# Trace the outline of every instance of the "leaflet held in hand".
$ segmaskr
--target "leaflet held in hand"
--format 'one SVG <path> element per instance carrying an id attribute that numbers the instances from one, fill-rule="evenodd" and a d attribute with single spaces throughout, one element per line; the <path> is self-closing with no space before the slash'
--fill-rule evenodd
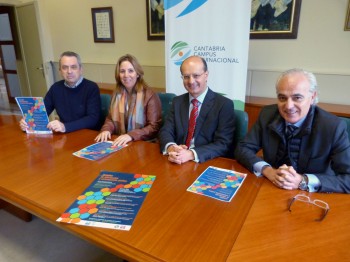
<path id="1" fill-rule="evenodd" d="M 49 119 L 47 113 L 44 103 L 44 99 L 41 97 L 15 97 L 16 101 L 22 113 L 22 115 L 28 126 L 25 133 L 34 134 L 52 134 L 51 130 L 47 128 L 48 122 L 49 124 Z"/>

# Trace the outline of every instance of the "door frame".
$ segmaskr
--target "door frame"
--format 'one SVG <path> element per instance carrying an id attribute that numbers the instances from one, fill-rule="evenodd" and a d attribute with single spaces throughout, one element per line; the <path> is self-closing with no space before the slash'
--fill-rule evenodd
<path id="1" fill-rule="evenodd" d="M 8 14 L 9 18 L 10 25 L 12 37 L 12 41 L 1 41 L 0 39 L 0 56 L 3 75 L 3 76 L 5 83 L 6 91 L 8 99 L 10 103 L 15 103 L 15 97 L 11 96 L 11 91 L 9 87 L 9 83 L 7 75 L 10 74 L 16 74 L 18 78 L 18 68 L 15 69 L 17 70 L 7 69 L 4 62 L 4 58 L 1 47 L 3 45 L 10 45 L 14 46 L 15 53 L 16 59 L 17 60 L 21 58 L 21 54 L 19 42 L 18 34 L 16 26 L 15 13 L 15 8 L 11 6 L 0 6 L 0 14 Z"/>

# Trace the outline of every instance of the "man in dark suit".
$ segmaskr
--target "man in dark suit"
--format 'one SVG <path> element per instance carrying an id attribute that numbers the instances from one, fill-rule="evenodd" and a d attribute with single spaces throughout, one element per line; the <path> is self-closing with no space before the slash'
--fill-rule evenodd
<path id="1" fill-rule="evenodd" d="M 202 58 L 197 56 L 192 56 L 184 60 L 180 68 L 185 89 L 189 92 L 173 98 L 172 107 L 162 129 L 160 131 L 160 147 L 163 154 L 167 154 L 169 161 L 179 164 L 189 161 L 202 162 L 220 156 L 226 157 L 232 155 L 233 149 L 232 147 L 235 127 L 234 110 L 233 101 L 218 94 L 209 89 L 207 85 L 208 74 L 209 74 L 206 61 Z"/>
<path id="2" fill-rule="evenodd" d="M 316 106 L 317 100 L 317 83 L 314 75 L 301 69 L 292 69 L 283 73 L 276 83 L 277 105 L 270 105 L 263 108 L 258 119 L 243 141 L 240 142 L 235 152 L 235 158 L 247 168 L 259 175 L 263 175 L 278 187 L 291 190 L 298 189 L 314 192 L 327 192 L 350 193 L 350 144 L 345 122 L 333 115 Z M 263 159 L 255 154 L 262 148 Z"/>

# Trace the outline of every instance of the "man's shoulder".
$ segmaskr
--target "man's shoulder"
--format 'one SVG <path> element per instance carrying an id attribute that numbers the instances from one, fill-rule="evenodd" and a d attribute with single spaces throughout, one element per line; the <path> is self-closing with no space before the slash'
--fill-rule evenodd
<path id="1" fill-rule="evenodd" d="M 278 113 L 279 114 L 278 108 L 277 104 L 269 104 L 271 105 L 267 105 L 263 107 L 262 108 L 260 114 L 265 115 L 274 115 Z"/>
<path id="2" fill-rule="evenodd" d="M 282 118 L 279 112 L 277 104 L 270 104 L 272 105 L 267 105 L 262 108 L 259 114 L 258 121 L 259 121 L 263 124 L 261 125 L 267 125 L 274 122 L 275 124 L 279 123 L 282 119 Z"/>
<path id="3" fill-rule="evenodd" d="M 209 101 L 210 100 L 215 100 L 216 104 L 221 104 L 230 103 L 234 102 L 229 98 L 219 93 L 215 92 L 209 88 L 207 93 L 206 96 L 205 100 Z"/>
<path id="4" fill-rule="evenodd" d="M 184 101 L 189 98 L 189 94 L 187 93 L 185 93 L 174 97 L 173 99 L 173 103 L 179 103 L 181 100 L 181 102 Z"/>
<path id="5" fill-rule="evenodd" d="M 99 88 L 96 82 L 90 80 L 85 78 L 84 77 L 81 84 L 83 84 L 90 87 L 95 88 Z"/>
<path id="6" fill-rule="evenodd" d="M 273 111 L 278 110 L 278 108 L 277 104 L 271 104 L 269 105 L 264 106 L 263 105 L 262 110 L 267 111 Z"/>
<path id="7" fill-rule="evenodd" d="M 330 123 L 337 123 L 337 124 L 341 121 L 339 117 L 323 109 L 316 105 L 315 106 L 315 111 L 314 115 L 315 119 L 316 119 L 320 122 L 324 122 L 329 124 Z"/>
<path id="8" fill-rule="evenodd" d="M 54 88 L 64 86 L 64 80 L 58 80 L 60 81 L 56 81 L 56 82 L 52 84 L 50 88 L 56 87 Z"/>

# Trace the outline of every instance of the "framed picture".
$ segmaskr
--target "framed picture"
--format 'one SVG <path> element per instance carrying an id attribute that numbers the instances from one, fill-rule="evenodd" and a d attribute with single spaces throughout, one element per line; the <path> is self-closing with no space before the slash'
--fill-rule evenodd
<path id="1" fill-rule="evenodd" d="M 345 22 L 344 30 L 346 31 L 350 31 L 350 2 L 349 0 L 348 5 L 347 12 Z"/>
<path id="2" fill-rule="evenodd" d="M 114 33 L 113 12 L 112 7 L 102 7 L 100 8 L 91 8 L 92 18 L 93 28 L 94 42 L 98 42 L 113 43 L 115 42 Z"/>
<path id="3" fill-rule="evenodd" d="M 164 8 L 164 1 L 162 0 L 146 0 L 147 16 L 147 36 L 148 40 L 164 40 L 165 38 L 165 29 Z"/>
<path id="4" fill-rule="evenodd" d="M 296 39 L 297 37 L 299 20 L 301 5 L 301 0 L 277 0 L 273 1 L 265 0 L 251 0 L 251 9 L 250 32 L 250 39 Z"/>

